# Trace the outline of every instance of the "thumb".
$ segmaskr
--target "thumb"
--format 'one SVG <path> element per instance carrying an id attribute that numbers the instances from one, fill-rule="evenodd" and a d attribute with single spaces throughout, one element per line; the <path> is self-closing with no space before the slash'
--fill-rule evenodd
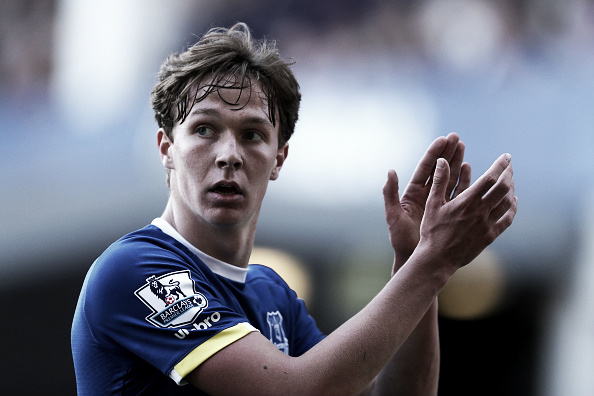
<path id="1" fill-rule="evenodd" d="M 395 208 L 400 210 L 400 202 L 398 192 L 398 178 L 396 172 L 393 170 L 389 170 L 387 179 L 383 189 L 384 202 L 385 206 L 385 211 L 387 215 L 392 212 Z"/>
<path id="2" fill-rule="evenodd" d="M 430 201 L 431 203 L 438 202 L 441 204 L 445 203 L 445 197 L 448 185 L 450 172 L 448 162 L 443 158 L 438 158 L 437 162 L 428 199 L 428 206 Z"/>

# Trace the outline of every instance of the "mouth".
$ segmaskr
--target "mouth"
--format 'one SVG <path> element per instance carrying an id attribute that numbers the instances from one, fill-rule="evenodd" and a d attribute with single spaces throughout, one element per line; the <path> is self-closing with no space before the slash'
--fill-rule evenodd
<path id="1" fill-rule="evenodd" d="M 237 184 L 233 182 L 220 182 L 215 184 L 211 190 L 211 192 L 222 195 L 239 195 L 243 193 Z"/>

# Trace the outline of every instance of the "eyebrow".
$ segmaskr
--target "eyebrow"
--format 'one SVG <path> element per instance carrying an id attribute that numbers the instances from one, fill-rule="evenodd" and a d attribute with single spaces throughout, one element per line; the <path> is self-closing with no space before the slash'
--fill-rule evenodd
<path id="1" fill-rule="evenodd" d="M 189 116 L 198 116 L 202 115 L 211 116 L 220 116 L 220 111 L 216 109 L 212 108 L 195 108 L 190 112 Z M 252 124 L 273 125 L 271 121 L 267 117 L 263 117 L 251 115 L 243 119 L 244 123 Z"/>
<path id="2" fill-rule="evenodd" d="M 209 108 L 195 108 L 188 114 L 191 115 L 219 115 L 220 112 L 218 110 Z"/>

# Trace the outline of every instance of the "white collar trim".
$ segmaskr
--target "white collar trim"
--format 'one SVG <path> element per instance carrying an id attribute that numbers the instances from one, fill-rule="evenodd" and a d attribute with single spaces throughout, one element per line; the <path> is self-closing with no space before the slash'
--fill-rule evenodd
<path id="1" fill-rule="evenodd" d="M 237 282 L 245 283 L 248 270 L 247 268 L 241 268 L 222 261 L 206 254 L 191 244 L 172 226 L 168 222 L 162 218 L 156 218 L 150 223 L 159 228 L 166 234 L 180 242 L 203 261 L 207 266 L 212 271 L 216 274 Z"/>

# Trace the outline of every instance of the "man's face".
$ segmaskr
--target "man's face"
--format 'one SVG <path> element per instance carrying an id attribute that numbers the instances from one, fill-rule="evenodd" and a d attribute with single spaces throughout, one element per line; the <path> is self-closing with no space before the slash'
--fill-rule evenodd
<path id="1" fill-rule="evenodd" d="M 160 130 L 159 143 L 163 163 L 170 171 L 171 197 L 185 216 L 192 216 L 197 221 L 215 225 L 238 226 L 248 224 L 255 227 L 260 208 L 269 180 L 276 179 L 288 151 L 288 145 L 278 148 L 278 126 L 273 126 L 268 116 L 268 107 L 260 89 L 257 84 L 252 90 L 244 89 L 223 88 L 214 91 L 201 101 L 195 104 L 183 124 L 176 124 L 173 129 L 173 144 Z"/>

